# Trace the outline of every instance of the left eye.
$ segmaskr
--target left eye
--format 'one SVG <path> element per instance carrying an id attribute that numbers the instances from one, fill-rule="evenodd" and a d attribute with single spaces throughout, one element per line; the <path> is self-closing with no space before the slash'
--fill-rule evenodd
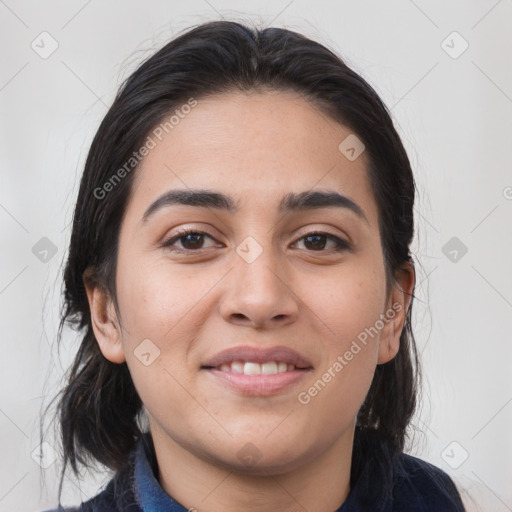
<path id="1" fill-rule="evenodd" d="M 171 248 L 170 250 L 182 252 L 193 252 L 196 250 L 204 249 L 203 245 L 204 237 L 214 240 L 213 237 L 206 233 L 200 231 L 186 230 L 174 236 L 163 243 L 163 247 Z M 339 251 L 349 249 L 349 245 L 346 241 L 328 233 L 320 232 L 312 232 L 298 239 L 296 244 L 303 239 L 306 249 L 318 252 L 329 252 L 324 250 L 329 240 L 335 245 L 330 250 Z M 182 247 L 173 247 L 178 240 L 182 245 Z"/>
<path id="2" fill-rule="evenodd" d="M 349 244 L 342 239 L 328 233 L 316 232 L 305 235 L 298 240 L 304 240 L 304 245 L 311 245 L 313 251 L 328 252 L 323 250 L 326 245 L 326 240 L 331 240 L 334 244 L 333 251 L 341 251 L 349 248 Z"/>

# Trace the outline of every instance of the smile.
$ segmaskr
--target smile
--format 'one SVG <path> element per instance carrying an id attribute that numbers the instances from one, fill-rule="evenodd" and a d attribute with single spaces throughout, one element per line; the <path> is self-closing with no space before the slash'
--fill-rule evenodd
<path id="1" fill-rule="evenodd" d="M 252 362 L 234 361 L 230 364 L 222 364 L 219 369 L 222 371 L 248 375 L 269 375 L 293 371 L 296 369 L 295 365 L 284 362 L 270 361 L 262 363 Z"/>

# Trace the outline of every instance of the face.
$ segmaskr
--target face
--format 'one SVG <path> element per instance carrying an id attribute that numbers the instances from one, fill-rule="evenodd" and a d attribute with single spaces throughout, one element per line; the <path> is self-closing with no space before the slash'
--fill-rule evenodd
<path id="1" fill-rule="evenodd" d="M 239 471 L 277 473 L 300 467 L 352 436 L 356 415 L 368 391 L 376 366 L 395 356 L 406 307 L 402 294 L 395 288 L 387 295 L 377 207 L 369 184 L 365 152 L 353 161 L 337 148 L 352 131 L 331 120 L 297 94 L 280 92 L 221 94 L 201 100 L 153 147 L 140 165 L 121 227 L 116 278 L 120 318 L 109 305 L 101 315 L 98 291 L 88 289 L 96 336 L 104 356 L 114 362 L 127 362 L 133 381 L 148 413 L 153 434 L 194 457 Z M 201 203 L 162 197 L 175 190 L 191 194 L 200 190 L 226 196 L 225 200 L 210 196 Z M 289 201 L 302 193 L 304 201 Z M 258 458 L 257 466 L 247 463 Z"/>

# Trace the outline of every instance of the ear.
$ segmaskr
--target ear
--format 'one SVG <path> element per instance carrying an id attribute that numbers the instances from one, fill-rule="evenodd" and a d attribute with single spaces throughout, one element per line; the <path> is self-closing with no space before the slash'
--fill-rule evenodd
<path id="1" fill-rule="evenodd" d="M 408 262 L 396 273 L 396 281 L 391 289 L 383 316 L 384 320 L 384 326 L 381 331 L 379 345 L 378 364 L 383 364 L 388 362 L 395 357 L 400 347 L 400 336 L 402 332 L 411 300 L 415 282 L 415 271 L 412 263 Z"/>
<path id="2" fill-rule="evenodd" d="M 95 337 L 98 343 L 99 347 L 105 358 L 114 363 L 124 363 L 126 359 L 121 341 L 121 332 L 119 323 L 113 302 L 109 295 L 97 282 L 94 278 L 91 270 L 87 269 L 83 275 L 83 279 L 88 299 L 91 316 L 91 321 Z"/>

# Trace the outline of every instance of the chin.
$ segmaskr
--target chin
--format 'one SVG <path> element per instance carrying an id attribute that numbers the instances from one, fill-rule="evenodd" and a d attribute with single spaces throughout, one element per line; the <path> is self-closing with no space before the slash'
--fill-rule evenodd
<path id="1" fill-rule="evenodd" d="M 305 451 L 305 442 L 298 443 L 293 436 L 277 436 L 272 440 L 273 434 L 268 435 L 275 426 L 275 422 L 270 429 L 265 426 L 258 435 L 246 433 L 219 445 L 214 445 L 203 452 L 213 464 L 226 470 L 242 474 L 267 476 L 285 473 L 298 468 L 309 460 L 310 450 Z M 301 451 L 298 451 L 299 446 Z"/>
<path id="2" fill-rule="evenodd" d="M 296 454 L 291 455 L 287 452 L 280 453 L 273 450 L 270 457 L 268 452 L 255 449 L 249 442 L 236 453 L 234 459 L 232 454 L 227 458 L 217 459 L 215 464 L 223 469 L 240 474 L 255 476 L 262 476 L 277 475 L 289 472 L 300 467 L 301 463 Z"/>

